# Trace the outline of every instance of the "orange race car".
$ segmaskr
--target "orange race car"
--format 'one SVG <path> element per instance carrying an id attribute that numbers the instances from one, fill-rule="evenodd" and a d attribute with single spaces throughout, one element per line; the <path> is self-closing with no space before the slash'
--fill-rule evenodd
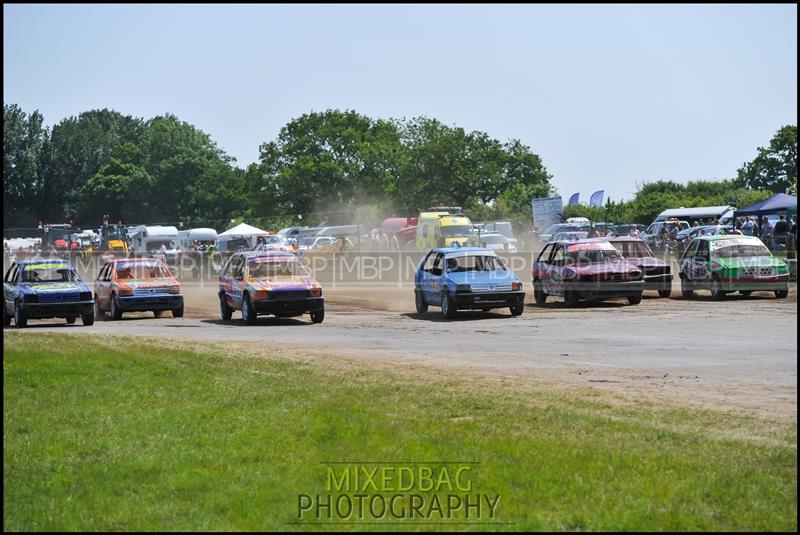
<path id="1" fill-rule="evenodd" d="M 95 315 L 100 319 L 106 311 L 114 321 L 121 319 L 123 312 L 142 311 L 153 311 L 158 318 L 164 310 L 171 310 L 173 317 L 183 317 L 184 305 L 180 284 L 161 260 L 153 258 L 131 258 L 111 260 L 103 265 L 95 283 Z"/>

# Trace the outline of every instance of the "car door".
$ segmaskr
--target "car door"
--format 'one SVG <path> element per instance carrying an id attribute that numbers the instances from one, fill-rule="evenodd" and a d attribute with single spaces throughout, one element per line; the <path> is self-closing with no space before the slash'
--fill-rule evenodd
<path id="1" fill-rule="evenodd" d="M 230 272 L 230 294 L 229 292 L 231 306 L 236 309 L 240 309 L 242 305 L 242 300 L 244 280 L 245 258 L 239 254 L 231 263 Z"/>
<path id="2" fill-rule="evenodd" d="M 711 279 L 710 260 L 710 242 L 707 240 L 698 240 L 698 245 L 692 262 L 693 280 L 696 284 L 703 285 L 708 285 Z"/>
<path id="3" fill-rule="evenodd" d="M 534 263 L 534 266 L 532 274 L 532 280 L 539 278 L 543 285 L 546 277 L 550 274 L 546 271 L 553 248 L 553 244 L 547 244 L 542 250 Z"/>
<path id="4" fill-rule="evenodd" d="M 233 306 L 234 302 L 233 297 L 233 287 L 234 283 L 233 274 L 234 267 L 242 256 L 239 255 L 232 255 L 228 260 L 220 272 L 219 282 L 220 286 L 220 291 L 224 300 L 229 306 Z"/>
<path id="5" fill-rule="evenodd" d="M 444 271 L 444 254 L 440 252 L 436 252 L 434 255 L 433 262 L 427 276 L 427 283 L 424 291 L 427 303 L 437 303 L 441 302 L 441 297 L 440 293 L 441 289 L 441 282 Z"/>
<path id="6" fill-rule="evenodd" d="M 18 264 L 14 262 L 6 273 L 4 280 L 4 305 L 6 313 L 10 315 L 14 313 L 13 306 L 16 295 L 16 284 L 19 268 Z"/>
<path id="7" fill-rule="evenodd" d="M 430 276 L 429 271 L 435 258 L 435 253 L 431 251 L 424 257 L 419 266 L 415 276 L 415 284 L 425 296 L 428 287 L 430 283 Z"/>
<path id="8" fill-rule="evenodd" d="M 95 298 L 98 304 L 98 306 L 101 310 L 105 310 L 109 307 L 110 289 L 110 284 L 107 279 L 111 266 L 111 262 L 106 262 L 101 269 L 95 282 Z"/>
<path id="9" fill-rule="evenodd" d="M 565 260 L 565 249 L 564 245 L 556 245 L 554 248 L 547 266 L 547 275 L 545 285 L 545 290 L 548 294 L 555 295 L 563 295 L 563 290 L 562 271 Z"/>

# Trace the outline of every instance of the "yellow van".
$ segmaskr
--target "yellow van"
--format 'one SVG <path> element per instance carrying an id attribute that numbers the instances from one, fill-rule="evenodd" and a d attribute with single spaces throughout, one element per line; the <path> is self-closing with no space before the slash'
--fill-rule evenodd
<path id="1" fill-rule="evenodd" d="M 468 245 L 473 238 L 473 227 L 470 219 L 464 216 L 457 216 L 444 212 L 420 212 L 418 220 L 416 239 L 416 246 L 418 250 L 425 251 L 437 247 L 450 247 L 457 243 L 462 246 Z"/>

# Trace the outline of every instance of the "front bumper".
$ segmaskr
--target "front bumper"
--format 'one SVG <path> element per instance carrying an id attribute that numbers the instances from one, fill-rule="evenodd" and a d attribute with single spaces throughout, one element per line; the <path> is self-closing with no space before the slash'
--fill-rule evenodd
<path id="1" fill-rule="evenodd" d="M 564 287 L 565 291 L 578 291 L 578 298 L 589 300 L 611 299 L 616 298 L 634 296 L 640 295 L 645 288 L 645 280 L 637 280 L 635 281 L 581 282 L 565 283 Z"/>
<path id="2" fill-rule="evenodd" d="M 293 315 L 298 315 L 322 310 L 324 307 L 324 297 L 308 297 L 297 299 L 279 299 L 273 298 L 253 301 L 256 314 Z"/>
<path id="3" fill-rule="evenodd" d="M 644 275 L 644 288 L 648 290 L 659 290 L 671 288 L 673 277 L 671 273 L 666 274 L 652 275 Z"/>
<path id="4" fill-rule="evenodd" d="M 498 308 L 519 305 L 524 303 L 525 291 L 517 291 L 515 292 L 493 292 L 481 293 L 455 293 L 454 300 L 457 308 L 462 309 L 471 309 Z"/>
<path id="5" fill-rule="evenodd" d="M 37 319 L 41 319 L 57 317 L 80 316 L 88 314 L 93 312 L 94 303 L 93 299 L 88 301 L 82 301 L 66 303 L 22 303 L 21 308 L 27 318 Z"/>
<path id="6" fill-rule="evenodd" d="M 726 292 L 741 291 L 775 291 L 788 290 L 788 274 L 780 276 L 772 277 L 757 277 L 745 279 L 723 279 L 721 282 L 721 289 Z"/>
<path id="7" fill-rule="evenodd" d="M 117 302 L 120 310 L 127 312 L 144 311 L 169 310 L 177 309 L 183 307 L 183 296 L 172 294 L 155 294 L 157 295 L 138 296 L 118 297 Z"/>

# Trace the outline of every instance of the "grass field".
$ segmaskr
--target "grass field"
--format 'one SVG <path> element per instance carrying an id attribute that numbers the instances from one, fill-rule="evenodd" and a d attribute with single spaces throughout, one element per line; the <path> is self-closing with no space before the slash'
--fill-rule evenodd
<path id="1" fill-rule="evenodd" d="M 796 425 L 727 414 L 620 401 L 596 390 L 551 390 L 474 377 L 464 379 L 420 369 L 384 371 L 275 352 L 266 356 L 232 356 L 213 346 L 165 347 L 140 339 L 4 332 L 4 529 L 9 530 L 218 530 L 375 529 L 381 526 L 296 525 L 298 494 L 323 493 L 326 461 L 474 461 L 473 490 L 502 496 L 494 523 L 449 525 L 448 530 L 797 530 Z M 386 529 L 433 529 L 437 526 L 398 523 L 382 526 Z"/>

